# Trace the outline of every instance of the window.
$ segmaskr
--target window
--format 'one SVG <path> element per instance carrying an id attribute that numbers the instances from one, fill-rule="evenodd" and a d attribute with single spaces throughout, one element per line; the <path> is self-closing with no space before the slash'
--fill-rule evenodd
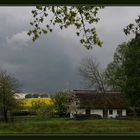
<path id="1" fill-rule="evenodd" d="M 111 115 L 113 114 L 113 110 L 111 108 L 109 111 L 110 116 Z"/>
<path id="2" fill-rule="evenodd" d="M 89 115 L 90 115 L 90 109 L 86 109 L 86 114 Z"/>

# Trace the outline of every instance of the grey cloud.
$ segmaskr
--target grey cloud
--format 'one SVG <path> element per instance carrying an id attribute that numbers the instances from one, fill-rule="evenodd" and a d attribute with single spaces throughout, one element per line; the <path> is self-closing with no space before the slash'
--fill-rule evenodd
<path id="1" fill-rule="evenodd" d="M 113 53 L 118 44 L 122 42 L 126 41 L 131 37 L 126 37 L 121 29 L 130 22 L 137 17 L 138 13 L 140 12 L 139 7 L 126 7 L 128 8 L 120 7 L 108 7 L 102 10 L 100 14 L 101 20 L 96 26 L 97 27 L 97 31 L 104 42 L 103 48 L 96 47 L 91 50 L 86 50 L 79 42 L 79 40 L 74 33 L 75 29 L 71 28 L 65 31 L 60 32 L 60 30 L 55 28 L 53 33 L 52 33 L 47 36 L 42 36 L 39 40 L 34 43 L 26 36 L 26 32 L 30 28 L 29 23 L 31 19 L 31 15 L 30 10 L 35 7 L 1 7 L 0 10 L 0 43 L 0 66 L 6 68 L 11 74 L 12 72 L 22 85 L 22 90 L 32 92 L 52 92 L 50 93 L 68 88 L 71 89 L 82 88 L 81 82 L 81 78 L 78 74 L 78 67 L 82 59 L 82 58 L 90 56 L 96 57 L 96 58 L 101 64 L 104 69 L 108 63 L 112 60 Z"/>

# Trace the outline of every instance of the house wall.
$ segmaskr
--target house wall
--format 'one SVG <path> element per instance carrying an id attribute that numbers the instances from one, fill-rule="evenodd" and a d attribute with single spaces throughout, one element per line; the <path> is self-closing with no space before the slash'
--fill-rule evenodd
<path id="1" fill-rule="evenodd" d="M 15 93 L 14 97 L 17 99 L 24 99 L 26 95 L 25 93 Z"/>
<path id="2" fill-rule="evenodd" d="M 70 118 L 74 118 L 74 114 L 72 113 L 70 113 Z"/>
<path id="3" fill-rule="evenodd" d="M 109 108 L 108 111 L 108 118 L 116 118 L 118 116 L 117 111 L 117 109 L 113 109 L 113 113 L 111 114 L 109 114 Z"/>
<path id="4" fill-rule="evenodd" d="M 77 114 L 86 114 L 86 110 L 84 109 L 78 109 Z M 71 111 L 70 116 L 70 118 L 74 118 L 74 114 L 77 113 L 75 111 Z"/>
<path id="5" fill-rule="evenodd" d="M 126 109 L 122 109 L 122 116 L 126 116 Z"/>
<path id="6" fill-rule="evenodd" d="M 90 114 L 97 114 L 101 116 L 103 119 L 103 109 L 91 109 L 90 112 Z M 113 109 L 112 108 L 113 112 L 112 114 L 109 114 L 109 108 L 107 112 L 108 114 L 108 118 L 116 118 L 118 116 L 117 111 L 117 109 Z M 78 112 L 77 113 L 80 114 L 86 114 L 86 109 L 78 109 Z M 122 109 L 122 116 L 126 116 L 126 109 Z M 75 117 L 72 115 L 75 114 L 75 112 L 71 112 L 70 114 L 70 118 L 71 118 Z"/>
<path id="7" fill-rule="evenodd" d="M 103 110 L 101 109 L 91 109 L 90 112 L 90 114 L 97 114 L 102 116 L 103 118 Z M 81 114 L 86 114 L 86 109 L 78 109 L 78 112 L 76 113 Z"/>
<path id="8" fill-rule="evenodd" d="M 78 112 L 76 113 L 81 114 L 86 114 L 86 110 L 84 109 L 78 109 Z"/>
<path id="9" fill-rule="evenodd" d="M 118 116 L 117 109 L 113 109 L 113 114 L 111 114 L 113 115 L 109 114 L 109 109 L 108 112 L 108 118 L 116 118 Z M 126 116 L 126 109 L 122 109 L 122 114 L 120 115 L 125 116 Z"/>
<path id="10" fill-rule="evenodd" d="M 91 109 L 91 114 L 97 114 L 101 116 L 102 118 L 103 116 L 103 109 Z"/>

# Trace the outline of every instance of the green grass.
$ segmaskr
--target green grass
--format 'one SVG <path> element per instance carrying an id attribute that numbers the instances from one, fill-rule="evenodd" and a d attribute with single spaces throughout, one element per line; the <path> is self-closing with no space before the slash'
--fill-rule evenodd
<path id="1" fill-rule="evenodd" d="M 71 120 L 63 118 L 42 119 L 34 118 L 28 118 L 18 117 L 14 123 L 0 123 L 0 134 L 11 133 L 16 134 L 14 133 L 19 133 L 23 134 L 24 133 L 28 134 L 32 133 L 37 134 L 115 134 L 140 134 L 140 121 L 138 120 L 118 120 L 108 119 L 88 120 L 84 120 L 80 121 L 76 120 Z"/>

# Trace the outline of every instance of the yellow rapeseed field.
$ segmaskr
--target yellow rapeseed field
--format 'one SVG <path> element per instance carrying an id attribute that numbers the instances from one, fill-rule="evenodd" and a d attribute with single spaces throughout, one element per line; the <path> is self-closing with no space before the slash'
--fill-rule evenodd
<path id="1" fill-rule="evenodd" d="M 49 97 L 47 98 L 30 98 L 20 99 L 23 106 L 27 107 L 31 107 L 33 103 L 37 102 L 41 103 L 45 103 L 47 105 L 53 105 L 53 102 L 51 98 Z"/>

